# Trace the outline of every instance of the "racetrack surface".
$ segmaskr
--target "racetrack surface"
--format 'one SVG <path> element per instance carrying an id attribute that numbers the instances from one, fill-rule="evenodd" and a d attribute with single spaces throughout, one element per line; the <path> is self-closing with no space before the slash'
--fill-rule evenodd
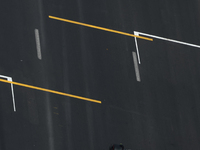
<path id="1" fill-rule="evenodd" d="M 178 0 L 174 1 L 160 0 L 149 1 L 145 0 L 66 0 L 27 0 L 2 2 L 0 8 L 1 12 L 0 37 L 1 50 L 0 61 L 0 78 L 6 80 L 11 79 L 15 82 L 38 88 L 29 88 L 13 84 L 13 94 L 11 83 L 0 82 L 0 149 L 5 150 L 17 149 L 24 150 L 75 150 L 79 149 L 90 150 L 108 150 L 110 145 L 122 143 L 127 149 L 138 150 L 200 150 L 200 113 L 199 109 L 200 105 L 200 70 L 200 48 L 199 35 L 200 15 L 199 10 L 200 4 L 197 0 L 185 1 Z M 51 90 L 100 101 L 101 104 L 70 97 L 63 94 L 55 94 L 47 90 Z M 134 31 L 141 36 L 154 39 L 151 41 L 132 37 L 117 33 L 121 32 L 134 35 Z M 78 24 L 53 19 L 48 16 L 53 16 L 78 22 Z M 82 25 L 98 26 L 99 29 Z M 110 29 L 110 31 L 101 30 L 100 27 Z M 39 88 L 43 88 L 47 92 L 40 90 Z M 14 103 L 17 107 L 14 112 Z M 174 39 L 180 43 L 172 42 Z M 113 29 L 117 32 L 109 32 Z M 162 38 L 171 39 L 167 41 Z"/>

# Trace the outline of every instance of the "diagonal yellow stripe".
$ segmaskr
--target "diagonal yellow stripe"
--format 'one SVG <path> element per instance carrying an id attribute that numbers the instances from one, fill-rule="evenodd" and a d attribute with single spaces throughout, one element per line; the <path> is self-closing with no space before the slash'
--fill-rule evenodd
<path id="1" fill-rule="evenodd" d="M 139 36 L 132 34 L 130 34 L 128 33 L 115 30 L 106 28 L 93 25 L 88 24 L 75 21 L 70 20 L 57 17 L 53 16 L 50 16 L 49 14 L 49 18 L 62 21 L 75 24 L 84 26 L 97 29 L 106 31 L 115 33 L 124 35 L 128 36 L 135 37 L 146 40 L 153 41 L 153 40 L 152 38 L 142 37 L 144 36 Z"/>
<path id="2" fill-rule="evenodd" d="M 70 97 L 79 99 L 88 101 L 98 103 L 102 104 L 101 103 L 101 101 L 88 98 L 83 97 L 70 94 L 65 93 L 52 90 L 47 89 L 34 86 L 29 85 L 16 82 L 9 81 L 1 79 L 0 78 L 0 82 L 10 83 L 16 85 L 25 87 L 38 90 L 52 93 L 56 94 Z"/>

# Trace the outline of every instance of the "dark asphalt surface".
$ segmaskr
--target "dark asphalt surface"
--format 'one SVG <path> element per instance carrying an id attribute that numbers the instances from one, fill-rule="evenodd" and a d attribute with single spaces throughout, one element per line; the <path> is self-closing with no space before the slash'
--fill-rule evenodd
<path id="1" fill-rule="evenodd" d="M 108 150 L 110 145 L 123 143 L 125 148 L 133 150 L 196 150 L 200 149 L 200 72 L 200 49 L 156 39 L 152 42 L 138 39 L 141 62 L 139 66 L 141 82 L 136 81 L 132 52 L 136 52 L 134 38 L 90 28 L 50 19 L 47 17 L 50 15 L 99 26 L 129 33 L 136 31 L 200 45 L 199 31 L 200 19 L 200 2 L 196 0 L 186 1 L 176 0 L 94 0 L 26 0 L 16 1 L 12 0 L 3 2 L 0 6 L 1 13 L 0 36 L 1 51 L 0 60 L 0 75 L 12 77 L 13 81 L 95 99 L 101 100 L 103 104 L 98 104 L 18 86 L 14 85 L 14 89 L 17 111 L 13 112 L 10 84 L 0 82 L 0 150 L 77 150 L 81 149 L 88 150 Z M 39 29 L 42 54 L 42 60 L 38 59 L 35 41 L 34 29 Z"/>

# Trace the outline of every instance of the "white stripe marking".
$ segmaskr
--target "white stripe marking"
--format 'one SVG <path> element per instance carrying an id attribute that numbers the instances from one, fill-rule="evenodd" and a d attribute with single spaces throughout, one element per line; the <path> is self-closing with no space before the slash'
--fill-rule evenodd
<path id="1" fill-rule="evenodd" d="M 139 34 L 142 35 L 143 35 L 155 38 L 163 40 L 172 42 L 185 45 L 193 47 L 200 48 L 200 46 L 198 45 L 193 44 L 179 41 L 175 40 L 162 37 L 157 36 L 144 33 L 133 31 L 136 32 L 139 36 Z"/>
<path id="2" fill-rule="evenodd" d="M 141 35 L 148 36 L 148 37 L 157 38 L 158 39 L 167 41 L 176 43 L 189 46 L 193 47 L 200 48 L 200 46 L 198 45 L 193 44 L 179 41 L 175 40 L 162 37 L 157 36 L 144 33 L 140 32 L 134 31 L 134 35 L 139 35 L 137 36 Z M 138 53 L 138 57 L 139 57 L 139 51 L 137 41 L 135 37 L 135 39 L 136 49 Z M 140 58 L 137 59 L 139 60 L 139 64 L 141 64 L 140 59 Z"/>
<path id="3" fill-rule="evenodd" d="M 35 37 L 36 43 L 37 55 L 38 59 L 42 60 L 40 59 L 42 59 L 41 48 L 39 34 L 39 30 L 37 29 L 35 29 Z"/>
<path id="4" fill-rule="evenodd" d="M 13 84 L 11 82 L 11 89 L 13 102 L 13 106 L 14 112 L 16 112 L 16 108 L 14 95 Z M 2 78 L 6 78 L 7 80 L 12 82 L 12 78 L 7 76 L 1 75 L 0 76 Z"/>
<path id="5" fill-rule="evenodd" d="M 137 39 L 138 38 L 134 37 L 135 38 L 135 42 L 137 54 L 139 65 L 141 63 L 140 60 L 139 49 L 138 48 Z M 134 35 L 135 35 L 139 36 L 138 32 L 135 32 L 134 30 Z"/>
<path id="6" fill-rule="evenodd" d="M 137 61 L 137 57 L 135 52 L 132 52 L 134 65 L 135 69 L 136 79 L 139 83 L 141 81 L 140 76 L 139 69 Z"/>

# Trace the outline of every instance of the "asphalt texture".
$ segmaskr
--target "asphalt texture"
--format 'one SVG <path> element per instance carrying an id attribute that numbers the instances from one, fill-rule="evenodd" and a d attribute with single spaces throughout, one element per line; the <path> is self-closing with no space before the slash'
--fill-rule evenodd
<path id="1" fill-rule="evenodd" d="M 17 111 L 13 112 L 13 105 L 10 84 L 6 83 L 0 83 L 0 150 L 80 150 L 108 150 L 111 145 L 122 143 L 126 149 L 137 150 L 200 150 L 200 58 L 200 49 L 193 47 L 156 39 L 152 41 L 137 39 L 138 43 L 141 61 L 139 67 L 141 82 L 136 81 L 135 69 L 133 61 L 132 52 L 136 52 L 135 42 L 134 38 L 118 34 L 95 29 L 56 20 L 50 19 L 49 15 L 134 34 L 133 31 L 137 31 L 199 45 L 200 4 L 198 0 L 121 0 L 31 0 L 12 0 L 3 2 L 0 6 L 1 13 L 0 36 L 0 75 L 12 77 L 13 81 L 26 84 L 85 97 L 100 100 L 102 104 L 94 103 L 78 99 L 27 88 L 14 85 L 14 91 Z M 34 30 L 39 29 L 42 58 L 38 60 Z"/>

